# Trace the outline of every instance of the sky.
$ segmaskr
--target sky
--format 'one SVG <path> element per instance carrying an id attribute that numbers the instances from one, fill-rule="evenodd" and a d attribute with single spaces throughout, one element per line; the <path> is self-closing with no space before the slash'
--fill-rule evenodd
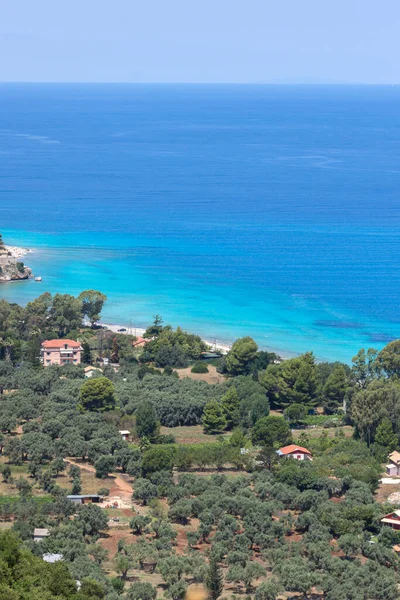
<path id="1" fill-rule="evenodd" d="M 0 4 L 0 81 L 43 82 L 163 82 L 256 83 L 400 83 L 400 0 L 234 0 L 3 0 Z"/>

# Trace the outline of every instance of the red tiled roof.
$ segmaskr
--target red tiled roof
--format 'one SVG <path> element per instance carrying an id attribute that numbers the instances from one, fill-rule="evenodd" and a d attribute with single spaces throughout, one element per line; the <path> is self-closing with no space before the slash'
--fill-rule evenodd
<path id="1" fill-rule="evenodd" d="M 139 345 L 143 345 L 149 342 L 150 340 L 139 336 L 136 340 L 132 342 L 132 345 L 135 346 Z"/>
<path id="2" fill-rule="evenodd" d="M 77 342 L 73 340 L 67 339 L 55 339 L 51 340 L 47 340 L 42 343 L 42 346 L 46 348 L 52 348 L 56 349 L 64 347 L 66 345 L 73 348 L 79 348 L 81 347 L 80 343 Z"/>
<path id="3" fill-rule="evenodd" d="M 279 452 L 284 455 L 290 454 L 293 453 L 298 452 L 311 455 L 311 453 L 308 449 L 292 444 L 287 446 L 286 446 L 279 449 Z"/>

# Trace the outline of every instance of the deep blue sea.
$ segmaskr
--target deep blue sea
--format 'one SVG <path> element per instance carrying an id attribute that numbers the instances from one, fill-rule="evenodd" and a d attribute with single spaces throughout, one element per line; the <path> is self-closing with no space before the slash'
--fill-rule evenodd
<path id="1" fill-rule="evenodd" d="M 400 203 L 400 87 L 381 86 L 151 85 L 51 85 L 0 84 L 0 229 L 7 242 L 36 249 L 26 261 L 43 280 L 1 285 L 0 297 L 24 303 L 45 291 L 77 293 L 86 288 L 99 288 L 109 296 L 103 321 L 147 325 L 156 312 L 166 321 L 224 342 L 243 335 L 252 335 L 262 346 L 289 355 L 313 349 L 318 358 L 349 361 L 360 347 L 380 347 L 400 334 L 399 309 L 400 292 L 399 247 Z"/>

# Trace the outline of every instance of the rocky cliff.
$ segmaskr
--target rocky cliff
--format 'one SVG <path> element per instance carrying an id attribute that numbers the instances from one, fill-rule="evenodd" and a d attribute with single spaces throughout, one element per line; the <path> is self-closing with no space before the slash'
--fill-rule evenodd
<path id="1" fill-rule="evenodd" d="M 33 273 L 29 267 L 25 266 L 21 259 L 22 256 L 28 252 L 24 249 L 5 246 L 2 241 L 1 234 L 0 237 L 0 283 L 3 282 L 28 279 Z"/>

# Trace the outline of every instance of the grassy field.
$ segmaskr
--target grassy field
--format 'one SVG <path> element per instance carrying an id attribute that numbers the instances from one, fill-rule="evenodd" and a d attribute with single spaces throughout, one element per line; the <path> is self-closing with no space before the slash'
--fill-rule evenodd
<path id="1" fill-rule="evenodd" d="M 294 440 L 298 440 L 302 434 L 305 434 L 311 439 L 317 438 L 321 436 L 323 432 L 326 432 L 329 438 L 335 437 L 335 433 L 339 430 L 343 431 L 346 438 L 352 437 L 353 433 L 353 427 L 349 426 L 345 426 L 328 428 L 320 427 L 316 426 L 315 428 L 299 429 L 293 430 L 293 436 Z"/>
<path id="2" fill-rule="evenodd" d="M 161 434 L 165 435 L 172 434 L 175 438 L 177 443 L 184 444 L 192 444 L 210 442 L 216 442 L 216 436 L 212 435 L 204 434 L 202 425 L 197 425 L 195 426 L 187 426 L 168 428 L 170 427 L 161 427 Z M 225 434 L 229 436 L 231 434 Z"/>

